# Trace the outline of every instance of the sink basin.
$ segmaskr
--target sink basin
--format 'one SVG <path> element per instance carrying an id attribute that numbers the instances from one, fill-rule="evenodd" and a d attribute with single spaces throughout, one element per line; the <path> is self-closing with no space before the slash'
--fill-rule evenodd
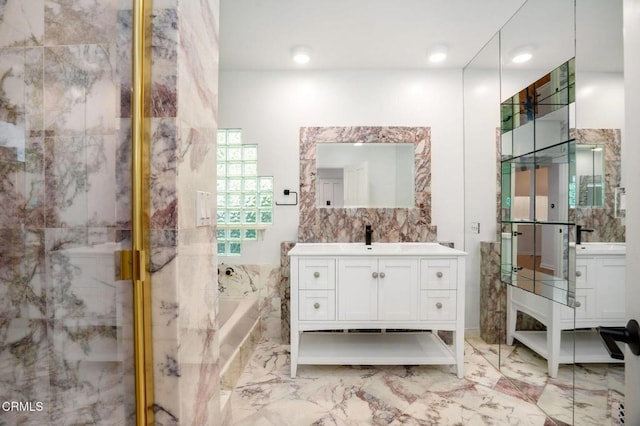
<path id="1" fill-rule="evenodd" d="M 322 255 L 373 256 L 387 255 L 391 256 L 408 255 L 440 255 L 461 254 L 464 252 L 443 246 L 437 243 L 411 242 L 402 242 L 398 243 L 374 243 L 368 246 L 363 243 L 297 243 L 288 255 Z"/>
<path id="2" fill-rule="evenodd" d="M 617 254 L 626 253 L 626 243 L 622 242 L 587 242 L 575 246 L 577 256 L 579 253 L 588 254 Z"/>

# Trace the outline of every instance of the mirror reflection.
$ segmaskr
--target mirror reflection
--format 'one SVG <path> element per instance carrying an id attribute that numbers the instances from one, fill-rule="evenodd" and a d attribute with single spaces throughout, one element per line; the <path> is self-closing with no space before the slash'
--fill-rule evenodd
<path id="1" fill-rule="evenodd" d="M 610 357 L 594 330 L 597 325 L 624 325 L 623 305 L 625 260 L 624 212 L 617 214 L 619 204 L 625 205 L 621 183 L 620 131 L 624 128 L 622 57 L 622 2 L 605 0 L 557 1 L 528 1 L 499 33 L 499 46 L 489 43 L 477 57 L 500 57 L 491 61 L 473 61 L 465 68 L 465 164 L 489 168 L 491 156 L 480 157 L 478 147 L 497 147 L 497 207 L 492 192 L 484 189 L 475 175 L 465 177 L 465 193 L 484 194 L 487 220 L 497 216 L 496 232 L 478 245 L 472 233 L 465 237 L 465 249 L 480 251 L 480 337 L 469 342 L 498 368 L 516 388 L 548 414 L 550 424 L 617 424 L 624 397 L 624 365 Z M 541 89 L 551 78 L 553 69 L 575 55 L 575 89 L 567 109 L 555 108 L 554 90 Z M 495 103 L 498 117 L 493 121 L 483 109 L 493 108 L 489 103 L 477 105 L 474 85 L 480 72 L 493 75 L 499 80 L 500 100 Z M 556 141 L 567 149 L 560 153 L 535 135 L 532 122 L 541 122 L 548 117 L 552 123 L 540 123 L 550 135 L 561 135 Z M 516 46 L 535 47 L 530 61 L 517 63 L 512 60 Z M 467 222 L 478 217 L 479 196 L 466 207 Z M 478 115 L 488 118 L 487 125 L 466 118 Z M 582 227 L 582 243 L 576 245 L 577 225 Z M 501 268 L 490 265 L 503 253 Z M 536 105 L 536 100 L 550 99 L 549 105 Z M 499 126 L 498 141 L 489 134 Z M 487 136 L 481 141 L 475 136 L 484 132 Z M 560 175 L 565 182 L 553 182 Z"/>
<path id="2" fill-rule="evenodd" d="M 546 298 L 568 305 L 573 301 L 573 285 L 570 281 L 570 275 L 568 254 L 569 212 L 570 184 L 574 182 L 575 141 L 570 138 L 570 110 L 573 106 L 575 86 L 574 60 L 570 59 L 502 103 L 501 145 L 504 150 L 501 154 L 502 162 L 502 225 L 510 241 L 510 251 L 502 252 L 503 271 L 510 268 L 512 274 L 505 274 L 507 283 Z"/>
<path id="3" fill-rule="evenodd" d="M 317 177 L 316 206 L 330 208 L 372 207 L 377 208 L 406 208 L 414 206 L 414 145 L 410 143 L 322 143 L 317 145 L 316 173 Z"/>
<path id="4" fill-rule="evenodd" d="M 576 146 L 576 173 L 574 185 L 575 187 L 575 201 L 571 206 L 590 207 L 603 207 L 605 190 L 604 171 L 605 149 L 602 145 L 587 144 Z"/>

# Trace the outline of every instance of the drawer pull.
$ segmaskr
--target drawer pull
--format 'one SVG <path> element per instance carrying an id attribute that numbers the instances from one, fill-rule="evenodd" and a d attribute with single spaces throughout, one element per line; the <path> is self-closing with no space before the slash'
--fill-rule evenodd
<path id="1" fill-rule="evenodd" d="M 579 301 L 575 301 L 575 306 L 576 308 L 581 307 L 581 302 Z"/>
<path id="2" fill-rule="evenodd" d="M 373 272 L 372 275 L 373 278 L 378 278 L 378 274 L 377 272 Z"/>
<path id="3" fill-rule="evenodd" d="M 575 277 L 579 277 L 582 276 L 582 272 L 580 271 L 576 271 L 575 275 L 577 276 Z"/>
<path id="4" fill-rule="evenodd" d="M 379 278 L 385 278 L 385 276 L 386 276 L 384 272 L 380 272 L 379 276 L 381 277 Z"/>
<path id="5" fill-rule="evenodd" d="M 316 304 L 315 302 L 313 306 L 314 308 L 315 309 L 319 309 L 320 305 L 317 301 Z"/>
<path id="6" fill-rule="evenodd" d="M 316 271 L 317 272 L 313 272 L 315 273 L 313 274 L 315 278 L 316 278 L 320 277 L 320 273 Z"/>
<path id="7" fill-rule="evenodd" d="M 439 272 L 436 273 L 436 275 L 438 278 L 442 278 L 443 277 L 443 273 L 439 271 Z"/>
<path id="8" fill-rule="evenodd" d="M 437 302 L 435 306 L 436 306 L 437 309 L 442 309 L 442 305 L 443 306 L 441 302 Z"/>

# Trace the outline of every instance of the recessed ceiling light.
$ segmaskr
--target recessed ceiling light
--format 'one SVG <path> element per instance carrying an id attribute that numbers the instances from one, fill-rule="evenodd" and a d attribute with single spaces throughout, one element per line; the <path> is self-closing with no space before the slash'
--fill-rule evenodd
<path id="1" fill-rule="evenodd" d="M 305 46 L 298 46 L 293 48 L 291 52 L 293 61 L 299 64 L 304 65 L 310 61 L 311 49 Z"/>
<path id="2" fill-rule="evenodd" d="M 444 61 L 447 57 L 447 47 L 443 45 L 437 45 L 429 49 L 428 56 L 429 62 L 434 63 L 439 63 Z"/>
<path id="3" fill-rule="evenodd" d="M 532 46 L 524 46 L 517 49 L 512 53 L 511 58 L 511 62 L 518 64 L 527 62 L 532 59 L 533 55 L 533 50 L 534 50 Z"/>

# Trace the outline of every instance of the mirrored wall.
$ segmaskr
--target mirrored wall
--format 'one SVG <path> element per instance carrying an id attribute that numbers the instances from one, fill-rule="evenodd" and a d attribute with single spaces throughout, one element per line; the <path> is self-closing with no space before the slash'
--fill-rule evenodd
<path id="1" fill-rule="evenodd" d="M 621 170 L 620 143 L 624 130 L 624 109 L 622 63 L 622 0 L 529 0 L 464 69 L 465 197 L 465 249 L 469 254 L 467 276 L 480 278 L 480 334 L 468 341 L 505 375 L 520 396 L 536 402 L 555 424 L 618 424 L 618 409 L 624 398 L 624 367 L 608 356 L 593 327 L 623 325 L 624 305 L 619 299 L 624 293 L 624 212 L 618 212 Z M 516 276 L 519 282 L 528 281 L 521 276 L 525 269 L 556 278 L 546 295 L 507 284 Z M 555 102 L 564 93 L 553 84 L 570 75 L 576 79 L 573 94 L 567 92 L 566 102 Z M 536 148 L 535 141 L 553 128 L 566 137 Z M 510 251 L 515 262 L 501 268 L 501 252 Z M 540 121 L 537 131 L 527 122 Z M 556 223 L 555 213 L 562 215 L 562 223 Z M 607 288 L 602 287 L 602 277 L 607 277 Z M 542 220 L 551 226 L 534 226 Z M 521 133 L 514 144 L 515 128 Z"/>

